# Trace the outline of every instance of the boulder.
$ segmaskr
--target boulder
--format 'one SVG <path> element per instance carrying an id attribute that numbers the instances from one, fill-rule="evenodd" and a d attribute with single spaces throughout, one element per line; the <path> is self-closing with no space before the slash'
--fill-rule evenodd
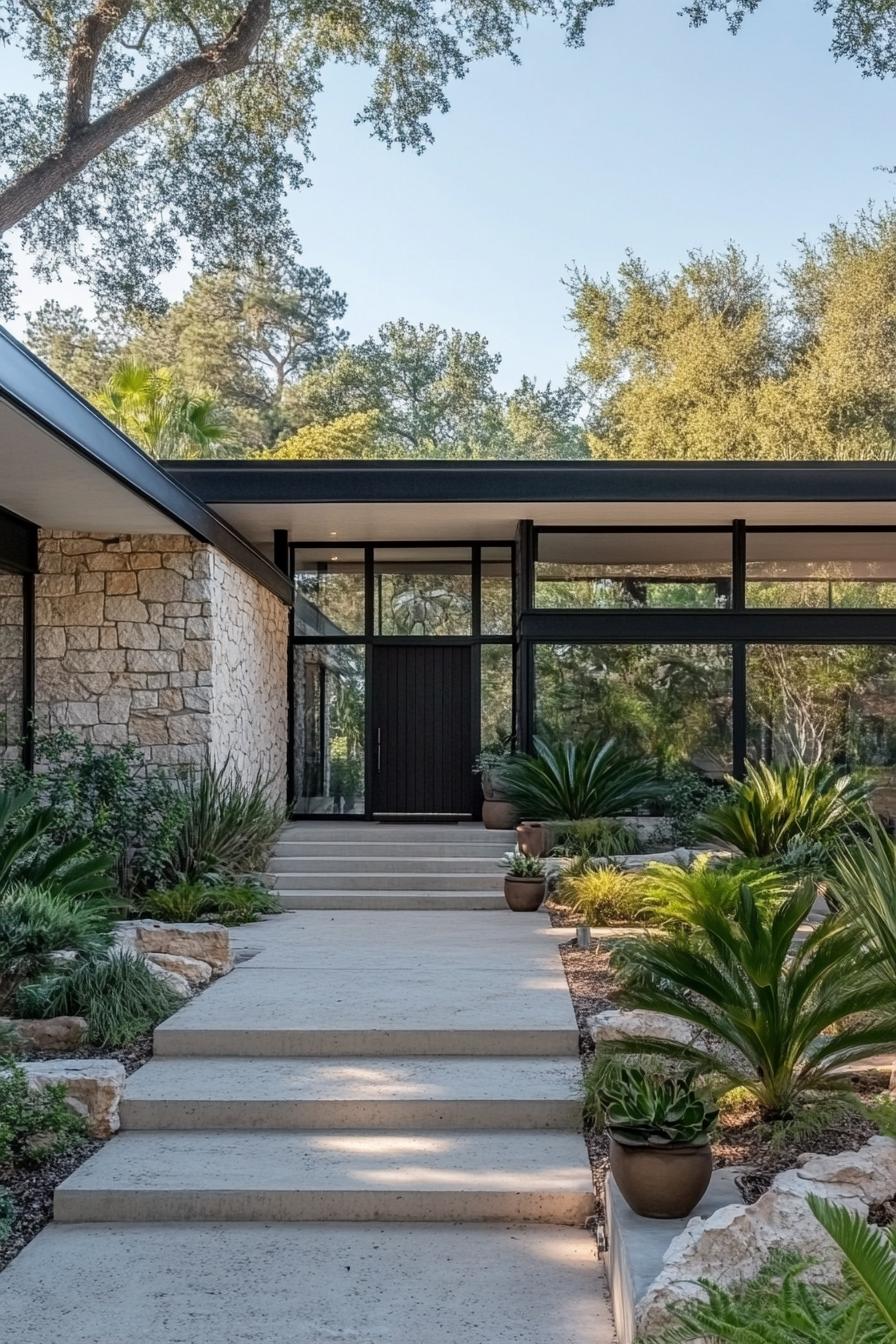
<path id="1" fill-rule="evenodd" d="M 207 962 L 190 957 L 164 953 L 149 953 L 145 955 L 147 961 L 186 980 L 189 986 L 194 990 L 204 987 L 209 983 L 212 977 L 212 968 Z"/>
<path id="2" fill-rule="evenodd" d="M 884 1202 L 896 1196 L 896 1140 L 880 1136 L 871 1139 L 861 1150 L 830 1156 L 805 1156 L 799 1167 L 778 1174 L 769 1190 L 752 1205 L 728 1205 L 704 1219 L 694 1217 L 670 1244 L 664 1257 L 662 1270 L 635 1308 L 639 1335 L 661 1334 L 670 1324 L 670 1305 L 675 1301 L 705 1296 L 697 1281 L 703 1277 L 725 1288 L 754 1276 L 773 1251 L 794 1250 L 815 1262 L 806 1275 L 818 1283 L 829 1282 L 840 1271 L 840 1251 L 809 1210 L 805 1197 L 811 1192 L 836 1201 L 865 1216 L 871 1204 Z"/>
<path id="3" fill-rule="evenodd" d="M 668 1014 L 644 1010 L 604 1010 L 587 1018 L 587 1026 L 596 1045 L 606 1042 L 625 1041 L 635 1037 L 655 1037 L 686 1045 L 693 1044 L 700 1034 L 699 1028 Z"/>
<path id="4" fill-rule="evenodd" d="M 36 1051 L 59 1051 L 72 1049 L 82 1044 L 86 1038 L 88 1027 L 87 1021 L 82 1017 L 60 1016 L 46 1019 L 1 1019 L 5 1022 L 10 1022 L 25 1045 Z"/>
<path id="5" fill-rule="evenodd" d="M 93 1138 L 106 1139 L 119 1130 L 119 1106 L 126 1075 L 123 1065 L 116 1060 L 90 1059 L 63 1059 L 59 1060 L 26 1063 L 21 1066 L 27 1074 L 30 1089 L 38 1089 L 53 1084 L 62 1084 L 65 1088 L 67 1101 L 71 1108 L 84 1117 L 88 1134 Z"/>
<path id="6" fill-rule="evenodd" d="M 214 975 L 226 974 L 233 966 L 229 932 L 225 926 L 212 923 L 169 923 L 148 919 L 121 922 L 116 927 L 116 941 L 121 945 L 131 946 L 142 954 L 159 953 L 187 957 L 206 962 L 212 969 Z"/>
<path id="7" fill-rule="evenodd" d="M 159 964 L 148 955 L 144 959 L 147 969 L 153 977 L 162 982 L 176 994 L 185 999 L 191 997 L 193 990 L 188 980 L 182 975 Z"/>

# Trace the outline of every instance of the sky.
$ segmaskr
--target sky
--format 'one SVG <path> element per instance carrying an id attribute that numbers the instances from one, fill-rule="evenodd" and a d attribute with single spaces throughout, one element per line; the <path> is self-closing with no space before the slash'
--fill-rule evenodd
<path id="1" fill-rule="evenodd" d="M 896 178 L 877 169 L 896 164 L 896 83 L 863 79 L 854 66 L 830 57 L 830 18 L 814 13 L 811 0 L 766 0 L 733 38 L 719 19 L 696 31 L 677 15 L 678 0 L 618 0 L 615 8 L 600 10 L 590 19 L 585 49 L 568 49 L 558 28 L 539 20 L 520 43 L 521 66 L 499 59 L 483 63 L 450 89 L 451 111 L 433 122 L 437 142 L 421 156 L 388 149 L 353 121 L 365 98 L 370 74 L 360 69 L 334 68 L 319 103 L 309 187 L 289 198 L 290 215 L 303 243 L 303 261 L 324 267 L 350 300 L 346 323 L 355 340 L 395 317 L 482 332 L 503 358 L 500 383 L 510 389 L 523 374 L 560 380 L 576 355 L 576 340 L 568 325 L 564 277 L 574 264 L 600 275 L 614 271 L 629 248 L 657 269 L 674 269 L 690 248 L 714 249 L 733 239 L 772 270 L 791 257 L 799 236 L 817 237 L 832 220 L 852 217 L 868 201 L 896 200 Z M 23 314 L 50 293 L 30 280 L 24 258 L 19 276 Z M 0 53 L 0 85 L 21 84 L 22 70 L 8 48 Z M 67 283 L 53 288 L 53 297 L 90 306 L 83 289 Z M 167 286 L 172 298 L 184 287 L 187 274 L 178 272 Z M 12 327 L 24 334 L 22 317 Z"/>

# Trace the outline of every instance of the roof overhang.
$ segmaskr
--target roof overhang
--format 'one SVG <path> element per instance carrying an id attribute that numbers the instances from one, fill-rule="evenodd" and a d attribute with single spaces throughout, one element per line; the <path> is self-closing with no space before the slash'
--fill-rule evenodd
<path id="1" fill-rule="evenodd" d="M 896 525 L 896 463 L 843 463 L 497 462 L 190 462 L 166 464 L 172 476 L 252 539 L 266 540 L 274 529 L 286 529 L 294 540 L 499 540 L 512 537 L 519 518 L 528 518 L 543 526 L 673 526 L 726 525 L 738 517 L 753 525 Z"/>
<path id="2" fill-rule="evenodd" d="M 229 523 L 143 452 L 4 329 L 0 332 L 0 506 L 42 528 L 112 534 L 189 534 L 212 545 L 288 603 L 292 599 L 288 579 Z"/>

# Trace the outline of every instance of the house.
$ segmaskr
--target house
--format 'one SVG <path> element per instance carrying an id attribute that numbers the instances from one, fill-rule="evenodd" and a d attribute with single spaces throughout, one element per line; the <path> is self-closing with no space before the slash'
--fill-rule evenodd
<path id="1" fill-rule="evenodd" d="M 270 772 L 291 795 L 297 814 L 395 818 L 476 816 L 481 793 L 473 768 L 479 749 L 531 745 L 533 736 L 615 736 L 672 771 L 685 764 L 712 778 L 750 758 L 828 759 L 875 769 L 886 788 L 896 757 L 896 466 L 887 463 L 347 462 L 153 462 L 6 332 L 0 335 L 0 753 L 32 755 L 34 729 L 65 724 L 99 746 L 135 742 L 159 768 L 228 757 L 243 772 Z"/>

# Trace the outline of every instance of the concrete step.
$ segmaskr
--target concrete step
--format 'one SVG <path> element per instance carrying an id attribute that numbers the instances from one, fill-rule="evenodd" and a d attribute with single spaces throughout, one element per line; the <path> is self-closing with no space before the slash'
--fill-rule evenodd
<path id="1" fill-rule="evenodd" d="M 51 1224 L 0 1275 L 0 1318 L 8 1344 L 41 1344 L 64 1338 L 66 1344 L 284 1344 L 410 1344 L 612 1344 L 614 1337 L 593 1235 L 582 1228 L 531 1224 L 301 1223 L 159 1223 Z"/>
<path id="2" fill-rule="evenodd" d="M 340 872 L 370 875 L 400 875 L 410 872 L 426 873 L 440 875 L 490 873 L 501 873 L 499 857 L 472 857 L 466 856 L 434 857 L 423 854 L 407 856 L 348 856 L 341 851 L 327 856 L 275 856 L 268 863 L 268 874 L 309 874 Z"/>
<path id="3" fill-rule="evenodd" d="M 296 890 L 298 878 L 304 878 L 303 885 L 319 890 L 331 889 L 342 890 L 354 887 L 360 890 L 379 890 L 390 891 L 409 890 L 476 891 L 503 890 L 504 873 L 500 870 L 466 873 L 439 873 L 414 871 L 354 872 L 341 869 L 332 871 L 300 874 L 294 872 L 266 874 L 266 883 L 275 890 Z"/>
<path id="4" fill-rule="evenodd" d="M 400 824 L 353 822 L 302 822 L 285 824 L 280 833 L 278 841 L 327 841 L 335 845 L 344 840 L 349 843 L 380 843 L 447 844 L 461 846 L 480 843 L 500 844 L 511 848 L 516 841 L 516 833 L 514 829 L 490 830 L 474 824 L 443 825 L 435 824 Z"/>
<path id="5" fill-rule="evenodd" d="M 277 896 L 284 911 L 320 910 L 397 911 L 442 911 L 487 910 L 494 911 L 507 909 L 502 891 L 485 892 L 415 890 L 372 891 L 357 887 L 343 890 L 310 888 L 302 890 L 278 889 Z"/>
<path id="6" fill-rule="evenodd" d="M 571 1058 L 350 1058 L 337 1059 L 154 1059 L 130 1077 L 120 1106 L 123 1130 L 359 1130 L 579 1129 L 582 1115 L 582 1076 L 578 1061 Z"/>
<path id="7" fill-rule="evenodd" d="M 384 842 L 347 840 L 339 837 L 331 840 L 282 840 L 277 842 L 272 852 L 273 858 L 329 858 L 334 857 L 384 859 L 410 857 L 433 858 L 480 858 L 487 861 L 499 859 L 512 847 L 512 843 L 498 843 L 470 842 L 463 845 L 400 840 Z"/>
<path id="8" fill-rule="evenodd" d="M 475 1131 L 432 1133 L 356 1131 L 290 1133 L 281 1131 L 227 1132 L 198 1130 L 186 1132 L 129 1132 L 116 1136 L 56 1189 L 53 1214 L 59 1222 L 260 1221 L 522 1221 L 582 1226 L 594 1209 L 591 1173 L 582 1136 L 554 1131 Z"/>

